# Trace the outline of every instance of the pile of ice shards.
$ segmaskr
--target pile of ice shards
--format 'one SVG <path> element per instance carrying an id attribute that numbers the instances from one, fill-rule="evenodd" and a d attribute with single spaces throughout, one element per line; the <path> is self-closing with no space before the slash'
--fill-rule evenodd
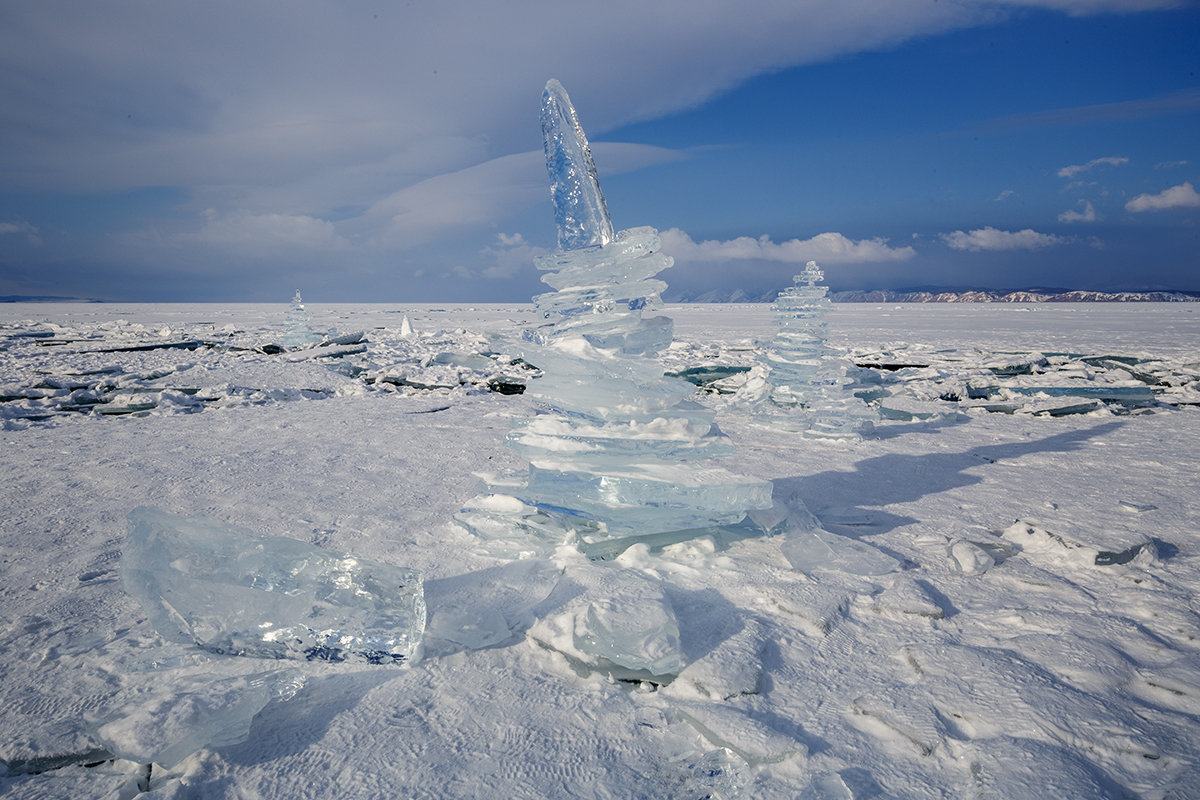
<path id="1" fill-rule="evenodd" d="M 274 343 L 274 326 L 244 330 L 210 323 L 193 323 L 154 327 L 120 321 L 115 323 L 13 324 L 0 326 L 0 350 L 4 351 L 6 372 L 0 387 L 0 425 L 15 427 L 71 416 L 109 417 L 186 414 L 240 406 L 323 399 L 369 392 L 393 395 L 454 397 L 480 393 L 521 394 L 537 369 L 515 356 L 498 351 L 491 337 L 461 329 L 416 333 L 411 326 L 373 331 L 369 340 L 363 331 L 329 335 L 293 348 Z"/>
<path id="2" fill-rule="evenodd" d="M 911 346 L 901 350 L 853 353 L 858 379 L 865 385 L 855 391 L 878 408 L 882 419 L 904 421 L 940 418 L 980 412 L 1057 417 L 1101 411 L 1114 414 L 1147 413 L 1159 409 L 1200 405 L 1200 364 L 1129 355 L 1043 352 L 986 353 L 954 350 L 950 351 Z"/>

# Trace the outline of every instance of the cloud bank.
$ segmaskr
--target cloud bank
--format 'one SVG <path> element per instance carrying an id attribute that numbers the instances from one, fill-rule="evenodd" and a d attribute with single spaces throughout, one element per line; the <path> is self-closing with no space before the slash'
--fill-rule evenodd
<path id="1" fill-rule="evenodd" d="M 1155 194 L 1141 194 L 1128 201 L 1125 206 L 1126 210 L 1133 212 L 1159 211 L 1177 208 L 1195 207 L 1200 206 L 1200 195 L 1189 181 Z"/>
<path id="2" fill-rule="evenodd" d="M 793 239 L 777 243 L 764 235 L 757 238 L 741 237 L 726 241 L 710 240 L 697 243 L 685 232 L 676 227 L 661 233 L 663 251 L 680 262 L 705 262 L 760 261 L 802 264 L 810 260 L 835 264 L 906 261 L 917 254 L 912 247 L 891 248 L 884 239 L 876 238 L 855 241 L 835 232 L 822 233 L 805 240 Z"/>
<path id="3" fill-rule="evenodd" d="M 940 238 L 952 249 L 966 251 L 993 251 L 1034 250 L 1067 243 L 1068 239 L 1051 234 L 1040 233 L 1030 229 L 1024 229 L 1016 232 L 1004 231 L 989 226 L 984 228 L 965 232 L 961 230 L 941 234 Z"/>

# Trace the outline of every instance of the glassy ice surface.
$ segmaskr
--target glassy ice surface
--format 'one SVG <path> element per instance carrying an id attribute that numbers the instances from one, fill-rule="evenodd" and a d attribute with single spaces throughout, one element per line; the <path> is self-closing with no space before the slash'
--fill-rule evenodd
<path id="1" fill-rule="evenodd" d="M 303 347 L 322 341 L 322 337 L 314 332 L 311 328 L 311 318 L 303 303 L 300 291 L 296 290 L 286 318 L 286 331 L 281 341 L 285 347 Z"/>
<path id="2" fill-rule="evenodd" d="M 899 568 L 900 562 L 878 549 L 856 539 L 837 535 L 818 528 L 806 531 L 794 530 L 786 533 L 781 547 L 783 554 L 793 568 L 805 572 L 820 570 L 839 571 L 862 576 L 875 576 L 890 573 Z"/>
<path id="3" fill-rule="evenodd" d="M 89 720 L 89 728 L 106 750 L 115 756 L 143 764 L 154 763 L 169 769 L 199 749 L 240 743 L 248 738 L 253 719 L 271 700 L 288 700 L 305 682 L 298 669 L 281 669 L 251 674 L 215 678 L 211 675 L 155 676 L 158 680 Z"/>
<path id="4" fill-rule="evenodd" d="M 398 663 L 413 655 L 422 637 L 426 612 L 420 572 L 330 551 L 291 539 L 257 535 L 209 518 L 176 516 L 152 507 L 140 507 L 129 513 L 129 532 L 122 551 L 121 574 L 124 589 L 141 603 L 155 629 L 169 641 L 195 644 L 212 652 L 270 658 Z"/>
<path id="5" fill-rule="evenodd" d="M 740 797 L 744 788 L 750 781 L 750 775 L 746 763 L 723 747 L 705 753 L 685 763 L 685 777 L 681 790 L 672 796 L 674 798 L 694 800 L 735 800 Z"/>
<path id="6" fill-rule="evenodd" d="M 565 90 L 557 80 L 551 78 L 544 89 L 541 110 L 541 123 L 552 197 L 558 229 L 558 246 L 562 251 L 607 244 L 613 239 L 613 228 L 599 182 L 588 142 L 573 106 Z"/>
<path id="7" fill-rule="evenodd" d="M 585 137 L 567 95 L 557 81 L 549 81 L 544 97 L 542 121 L 561 249 L 534 260 L 544 282 L 555 290 L 532 298 L 546 324 L 525 334 L 530 346 L 525 358 L 544 372 L 525 389 L 549 413 L 518 423 L 505 441 L 531 463 L 527 476 L 497 479 L 490 483 L 491 498 L 476 498 L 457 519 L 483 538 L 500 540 L 513 537 L 540 540 L 544 548 L 570 540 L 592 542 L 610 537 L 634 537 L 738 523 L 749 510 L 771 506 L 770 483 L 734 474 L 705 461 L 733 451 L 714 423 L 714 413 L 689 400 L 695 387 L 682 379 L 665 376 L 656 355 L 673 341 L 673 324 L 669 318 L 651 314 L 663 305 L 659 294 L 667 285 L 654 277 L 674 262 L 661 252 L 658 232 L 646 226 L 613 233 Z M 510 543 L 508 553 L 528 554 L 521 542 Z"/>
<path id="8" fill-rule="evenodd" d="M 427 653 L 431 638 L 439 638 L 469 649 L 488 647 L 511 639 L 515 633 L 524 632 L 535 620 L 535 608 L 546 599 L 559 583 L 561 570 L 549 561 L 538 559 L 523 559 L 463 575 L 427 581 L 425 585 L 429 616 L 426 638 Z"/>

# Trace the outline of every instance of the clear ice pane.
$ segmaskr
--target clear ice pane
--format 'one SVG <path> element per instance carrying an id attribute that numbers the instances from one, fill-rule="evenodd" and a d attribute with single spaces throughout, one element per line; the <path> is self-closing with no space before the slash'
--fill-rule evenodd
<path id="1" fill-rule="evenodd" d="M 288 538 L 261 536 L 209 518 L 176 516 L 153 507 L 140 507 L 129 514 L 129 532 L 122 552 L 121 575 L 125 590 L 140 602 L 155 629 L 170 642 L 191 643 L 217 653 L 262 657 L 398 663 L 414 655 L 424 630 L 426 611 L 420 572 L 326 550 Z"/>
<path id="2" fill-rule="evenodd" d="M 599 183 L 589 144 L 580 124 L 575 110 L 565 90 L 557 80 L 549 79 L 542 97 L 541 124 L 545 141 L 545 151 L 558 232 L 558 245 L 563 251 L 608 244 L 613 238 L 613 228 Z"/>

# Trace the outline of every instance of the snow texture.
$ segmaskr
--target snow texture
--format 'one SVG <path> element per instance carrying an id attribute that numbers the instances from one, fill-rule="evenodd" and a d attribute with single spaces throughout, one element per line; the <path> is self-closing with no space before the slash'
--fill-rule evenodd
<path id="1" fill-rule="evenodd" d="M 309 306 L 317 328 L 367 332 L 361 352 L 297 360 L 267 352 L 287 305 L 0 305 L 0 612 L 0 793 L 6 797 L 300 798 L 914 798 L 1192 798 L 1200 781 L 1200 567 L 1195 476 L 1200 473 L 1200 316 L 1186 304 L 833 306 L 826 345 L 852 361 L 869 407 L 896 409 L 860 440 L 819 440 L 755 424 L 731 393 L 776 330 L 770 306 L 667 306 L 675 339 L 655 356 L 665 371 L 703 375 L 690 400 L 714 413 L 737 449 L 713 463 L 771 483 L 777 508 L 755 511 L 758 528 L 786 519 L 788 497 L 800 498 L 814 517 L 806 528 L 870 547 L 899 565 L 883 575 L 791 566 L 785 551 L 794 534 L 636 544 L 600 563 L 569 547 L 519 562 L 490 557 L 450 518 L 477 491 L 477 473 L 520 472 L 525 457 L 500 443 L 517 421 L 540 417 L 533 397 L 488 386 L 536 383 L 537 370 L 519 363 L 521 333 L 541 320 L 534 306 Z M 224 656 L 164 640 L 118 579 L 129 510 L 146 504 L 423 572 L 429 613 L 423 651 L 398 669 L 361 662 L 279 661 Z M 629 577 L 628 602 L 648 603 L 678 631 L 675 675 L 644 676 L 576 645 L 575 631 L 612 576 Z M 245 723 L 222 725 L 173 766 L 142 764 L 227 701 L 254 706 L 252 676 L 284 667 L 297 672 Z M 404 315 L 420 336 L 400 336 Z"/>

